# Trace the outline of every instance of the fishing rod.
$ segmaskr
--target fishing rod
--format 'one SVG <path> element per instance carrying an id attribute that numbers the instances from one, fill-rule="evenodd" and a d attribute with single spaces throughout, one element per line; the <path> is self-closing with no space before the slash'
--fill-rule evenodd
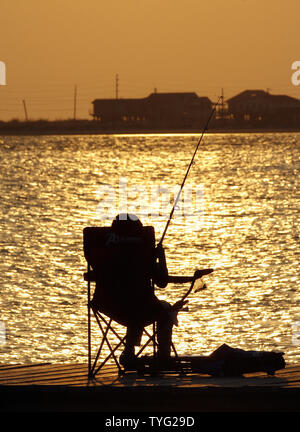
<path id="1" fill-rule="evenodd" d="M 222 98 L 222 96 L 220 96 L 217 102 L 212 110 L 204 128 L 200 137 L 198 141 L 192 158 L 185 175 L 181 185 L 172 209 L 170 213 L 169 218 L 166 225 L 160 241 L 159 241 L 158 245 L 162 246 L 163 241 L 170 223 L 174 213 L 176 207 L 183 189 L 185 182 L 187 178 L 197 152 L 202 140 L 204 135 L 213 116 L 219 103 Z"/>

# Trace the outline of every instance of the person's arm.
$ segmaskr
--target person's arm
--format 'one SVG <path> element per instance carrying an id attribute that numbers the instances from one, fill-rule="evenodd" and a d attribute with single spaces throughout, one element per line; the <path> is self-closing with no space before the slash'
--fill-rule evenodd
<path id="1" fill-rule="evenodd" d="M 161 288 L 165 288 L 167 285 L 169 281 L 168 280 L 168 271 L 166 261 L 165 253 L 163 247 L 160 245 L 158 245 L 155 251 L 156 252 L 155 256 L 154 273 L 153 278 L 154 282 L 157 286 Z"/>

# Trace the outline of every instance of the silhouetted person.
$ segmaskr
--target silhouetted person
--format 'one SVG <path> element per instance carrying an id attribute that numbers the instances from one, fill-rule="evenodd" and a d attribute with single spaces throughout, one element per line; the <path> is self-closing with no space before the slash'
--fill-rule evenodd
<path id="1" fill-rule="evenodd" d="M 159 300 L 154 293 L 154 287 L 151 281 L 160 288 L 166 287 L 168 283 L 168 271 L 163 247 L 159 246 L 153 249 L 146 247 L 143 235 L 143 226 L 140 220 L 134 215 L 121 214 L 116 217 L 111 226 L 111 233 L 105 249 L 105 256 L 101 257 L 101 267 L 98 272 L 96 267 L 96 288 L 92 302 L 93 306 L 118 322 L 127 327 L 125 348 L 120 358 L 120 363 L 126 366 L 135 358 L 135 346 L 140 345 L 144 327 L 156 321 L 157 325 L 158 359 L 169 359 L 172 340 L 172 329 L 178 308 L 172 307 L 168 302 Z"/>

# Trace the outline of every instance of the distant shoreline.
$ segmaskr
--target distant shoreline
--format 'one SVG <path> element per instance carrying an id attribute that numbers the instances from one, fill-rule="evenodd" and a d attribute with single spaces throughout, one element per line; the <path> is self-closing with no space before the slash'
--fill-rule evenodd
<path id="1" fill-rule="evenodd" d="M 48 128 L 36 130 L 35 128 L 20 128 L 5 130 L 0 127 L 0 136 L 34 136 L 57 135 L 124 135 L 169 134 L 201 134 L 203 130 L 185 129 L 164 129 L 166 130 L 158 129 L 116 129 L 84 129 L 76 128 L 72 129 Z M 211 128 L 204 133 L 209 134 L 226 134 L 269 133 L 300 133 L 300 128 L 238 128 Z"/>

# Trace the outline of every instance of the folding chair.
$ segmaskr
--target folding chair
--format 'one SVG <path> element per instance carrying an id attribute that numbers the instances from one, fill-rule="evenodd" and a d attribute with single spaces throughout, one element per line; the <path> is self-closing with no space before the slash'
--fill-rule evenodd
<path id="1" fill-rule="evenodd" d="M 150 226 L 144 226 L 139 237 L 125 237 L 121 238 L 116 235 L 111 227 L 88 227 L 84 228 L 83 233 L 84 255 L 87 261 L 87 271 L 84 275 L 84 280 L 87 281 L 88 311 L 88 376 L 94 378 L 107 362 L 112 361 L 116 364 L 120 375 L 126 373 L 126 368 L 122 367 L 116 354 L 121 349 L 125 346 L 126 336 L 120 335 L 120 327 L 126 326 L 120 318 L 120 310 L 115 312 L 112 307 L 108 312 L 105 307 L 102 309 L 100 304 L 95 305 L 92 299 L 91 284 L 94 283 L 96 288 L 100 278 L 105 278 L 104 274 L 113 271 L 119 271 L 114 268 L 119 258 L 120 249 L 116 246 L 122 244 L 121 253 L 127 255 L 131 253 L 133 248 L 136 248 L 139 254 L 143 253 L 143 259 L 139 261 L 140 265 L 145 265 L 145 269 L 152 263 L 155 251 L 155 235 L 154 228 Z M 156 325 L 154 321 L 152 324 L 152 333 L 144 327 L 144 333 L 146 340 L 136 355 L 138 359 L 148 346 L 152 347 L 152 356 L 155 357 L 157 346 L 156 336 L 157 334 Z M 92 358 L 92 317 L 93 315 L 100 330 L 101 338 L 100 344 L 96 353 Z M 194 284 L 196 278 L 180 276 L 174 276 L 169 278 L 170 282 L 184 283 L 188 281 L 192 282 L 189 292 Z M 175 356 L 178 357 L 174 344 L 172 343 L 171 347 Z M 104 354 L 105 346 L 108 350 Z M 151 281 L 152 287 L 154 289 L 153 281 Z M 105 283 L 109 284 L 109 280 Z"/>

